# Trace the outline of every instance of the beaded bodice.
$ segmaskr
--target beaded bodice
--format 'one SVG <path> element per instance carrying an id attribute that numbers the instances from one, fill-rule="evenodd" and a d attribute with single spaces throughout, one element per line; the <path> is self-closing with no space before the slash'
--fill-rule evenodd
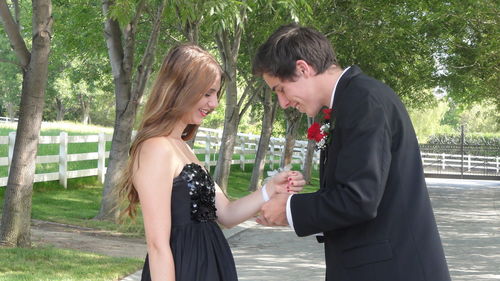
<path id="1" fill-rule="evenodd" d="M 191 220 L 202 222 L 212 221 L 217 220 L 215 202 L 215 185 L 213 180 L 209 174 L 199 165 L 195 163 L 191 163 L 184 166 L 184 167 L 179 176 L 181 178 L 187 183 L 188 190 L 191 201 Z"/>

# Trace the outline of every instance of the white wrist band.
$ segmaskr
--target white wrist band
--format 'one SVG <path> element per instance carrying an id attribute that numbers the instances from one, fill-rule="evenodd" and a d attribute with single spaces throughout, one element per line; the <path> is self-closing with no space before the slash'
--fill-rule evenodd
<path id="1" fill-rule="evenodd" d="M 264 185 L 261 189 L 262 195 L 264 202 L 270 201 L 269 200 L 270 198 L 269 197 L 266 189 L 266 185 Z"/>

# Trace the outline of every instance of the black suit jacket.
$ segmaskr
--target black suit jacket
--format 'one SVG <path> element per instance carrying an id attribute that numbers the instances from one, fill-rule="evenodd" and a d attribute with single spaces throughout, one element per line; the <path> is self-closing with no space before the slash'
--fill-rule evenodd
<path id="1" fill-rule="evenodd" d="M 363 74 L 357 66 L 352 66 L 341 78 L 337 86 L 333 104 L 331 141 L 326 152 L 322 153 L 320 167 L 320 190 L 314 193 L 293 195 L 290 202 L 294 228 L 299 237 L 324 232 L 327 273 L 327 280 L 352 281 L 449 281 L 450 277 L 425 182 L 419 148 L 414 130 L 406 110 L 397 95 L 387 85 Z"/>

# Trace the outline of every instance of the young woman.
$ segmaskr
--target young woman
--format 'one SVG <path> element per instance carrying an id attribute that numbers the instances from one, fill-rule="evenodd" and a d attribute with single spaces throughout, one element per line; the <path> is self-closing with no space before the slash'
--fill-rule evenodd
<path id="1" fill-rule="evenodd" d="M 237 280 L 235 265 L 229 246 L 218 224 L 229 228 L 250 218 L 258 212 L 266 199 L 276 193 L 292 193 L 300 191 L 305 183 L 300 173 L 289 171 L 280 173 L 272 177 L 263 189 L 231 202 L 214 182 L 185 141 L 191 139 L 204 118 L 217 107 L 222 81 L 222 70 L 214 58 L 207 52 L 195 45 L 180 45 L 170 50 L 163 63 L 145 108 L 143 120 L 130 149 L 130 157 L 120 192 L 130 202 L 125 211 L 133 217 L 136 206 L 140 201 L 144 220 L 148 254 L 143 269 L 142 280 L 175 280 L 179 281 L 214 280 Z"/>

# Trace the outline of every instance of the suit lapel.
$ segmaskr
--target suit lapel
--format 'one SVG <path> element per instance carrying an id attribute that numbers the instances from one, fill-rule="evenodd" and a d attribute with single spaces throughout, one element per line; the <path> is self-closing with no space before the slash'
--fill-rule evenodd
<path id="1" fill-rule="evenodd" d="M 320 155 L 320 168 L 319 172 L 320 178 L 320 189 L 323 188 L 323 180 L 325 176 L 324 172 L 325 164 L 325 159 L 326 155 L 325 151 L 321 150 Z"/>
<path id="2" fill-rule="evenodd" d="M 355 65 L 353 65 L 343 74 L 338 83 L 336 88 L 330 122 L 331 122 L 330 126 L 332 126 L 332 130 L 334 130 L 335 123 L 337 111 L 335 106 L 342 97 L 344 93 L 345 88 L 348 86 L 351 79 L 357 76 L 362 73 L 359 67 Z M 320 189 L 325 187 L 326 183 L 326 179 L 325 168 L 327 164 L 327 161 L 331 161 L 328 156 L 330 153 L 329 149 L 333 149 L 331 143 L 329 143 L 324 151 L 321 151 L 320 156 Z"/>

